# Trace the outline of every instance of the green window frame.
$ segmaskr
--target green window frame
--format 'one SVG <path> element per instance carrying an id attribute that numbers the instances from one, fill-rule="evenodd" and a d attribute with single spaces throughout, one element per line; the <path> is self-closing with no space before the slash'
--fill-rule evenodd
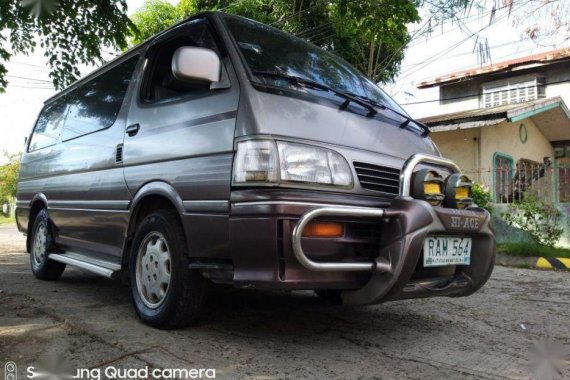
<path id="1" fill-rule="evenodd" d="M 493 203 L 509 203 L 509 186 L 512 182 L 513 178 L 514 166 L 514 161 L 513 157 L 505 153 L 499 152 L 495 152 L 493 156 L 493 163 L 492 161 L 493 169 Z M 504 169 L 498 165 L 498 160 L 502 160 L 507 161 L 508 169 Z M 506 196 L 507 202 L 504 202 L 502 199 L 505 194 Z M 503 193 L 506 188 L 506 194 Z"/>

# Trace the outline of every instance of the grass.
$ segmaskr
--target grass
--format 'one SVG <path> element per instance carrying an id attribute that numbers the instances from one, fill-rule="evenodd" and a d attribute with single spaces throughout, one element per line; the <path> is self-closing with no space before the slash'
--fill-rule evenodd
<path id="1" fill-rule="evenodd" d="M 15 224 L 15 218 L 9 217 L 2 215 L 0 215 L 0 225 L 13 224 Z"/>
<path id="2" fill-rule="evenodd" d="M 541 245 L 535 245 L 524 243 L 507 243 L 503 244 L 497 244 L 497 252 L 500 253 L 512 256 L 529 257 L 553 257 L 570 258 L 570 249 L 562 248 L 553 248 Z"/>

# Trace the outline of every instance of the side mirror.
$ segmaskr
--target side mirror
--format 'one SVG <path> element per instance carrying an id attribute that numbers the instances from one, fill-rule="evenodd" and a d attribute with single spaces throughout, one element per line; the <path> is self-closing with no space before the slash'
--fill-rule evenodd
<path id="1" fill-rule="evenodd" d="M 218 55 L 212 50 L 203 48 L 186 46 L 178 48 L 173 55 L 172 64 L 172 72 L 174 77 L 179 80 L 186 81 L 193 81 L 220 82 L 220 68 L 221 64 Z"/>

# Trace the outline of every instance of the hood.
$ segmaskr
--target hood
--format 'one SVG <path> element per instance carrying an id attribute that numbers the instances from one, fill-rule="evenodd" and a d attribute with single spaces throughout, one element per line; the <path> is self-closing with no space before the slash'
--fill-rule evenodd
<path id="1" fill-rule="evenodd" d="M 416 153 L 422 153 L 440 156 L 431 138 L 423 137 L 411 130 L 398 128 L 397 122 L 391 123 L 387 121 L 377 120 L 385 118 L 370 118 L 342 109 L 329 102 L 320 102 L 308 100 L 303 98 L 260 91 L 251 88 L 246 99 L 240 99 L 240 107 L 236 132 L 236 137 L 256 135 L 273 135 L 313 141 L 369 151 L 402 159 L 406 159 Z"/>

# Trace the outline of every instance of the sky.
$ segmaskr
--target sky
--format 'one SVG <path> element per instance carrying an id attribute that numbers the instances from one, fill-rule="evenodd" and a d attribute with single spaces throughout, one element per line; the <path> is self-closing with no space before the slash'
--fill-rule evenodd
<path id="1" fill-rule="evenodd" d="M 415 118 L 429 115 L 437 104 L 438 88 L 418 90 L 415 85 L 423 80 L 471 67 L 478 66 L 477 55 L 473 53 L 475 40 L 469 37 L 469 33 L 462 32 L 455 24 L 446 23 L 428 36 L 415 32 L 424 26 L 425 21 L 410 26 L 410 33 L 419 37 L 414 38 L 406 50 L 400 74 L 393 84 L 384 86 L 385 90 L 391 95 Z M 6 92 L 0 95 L 0 124 L 2 129 L 0 135 L 0 154 L 4 151 L 15 153 L 22 150 L 25 138 L 30 132 L 44 101 L 55 93 L 48 75 L 46 60 L 40 50 L 29 56 L 16 56 L 7 64 L 9 85 Z M 475 12 L 464 17 L 467 26 L 472 33 L 478 31 L 480 41 L 486 38 L 491 49 L 492 63 L 563 47 L 563 45 L 544 44 L 538 45 L 527 38 L 520 30 L 525 26 L 518 24 L 517 14 L 526 14 L 526 9 L 513 9 L 511 16 L 506 9 L 496 11 L 495 22 L 489 24 L 489 9 Z M 129 14 L 144 4 L 145 0 L 128 0 Z M 81 71 L 85 75 L 95 67 L 82 67 Z M 179 0 L 167 0 L 174 4 Z M 428 103 L 411 104 L 424 101 Z M 570 41 L 566 41 L 566 46 L 570 45 Z"/>

